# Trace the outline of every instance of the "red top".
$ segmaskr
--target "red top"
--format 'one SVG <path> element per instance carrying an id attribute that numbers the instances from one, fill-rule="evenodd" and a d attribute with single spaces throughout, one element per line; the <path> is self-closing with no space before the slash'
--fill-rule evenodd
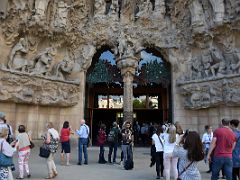
<path id="1" fill-rule="evenodd" d="M 65 142 L 69 141 L 70 137 L 70 128 L 63 128 L 62 127 L 61 132 L 60 138 L 61 142 Z"/>
<path id="2" fill-rule="evenodd" d="M 217 138 L 216 145 L 214 152 L 214 157 L 223 157 L 232 158 L 232 150 L 234 142 L 236 142 L 236 137 L 232 130 L 228 128 L 224 127 L 220 128 L 219 128 L 214 131 L 213 136 Z"/>
<path id="3" fill-rule="evenodd" d="M 104 145 L 104 144 L 106 141 L 106 134 L 104 130 L 100 129 L 98 133 L 98 144 L 100 145 Z"/>

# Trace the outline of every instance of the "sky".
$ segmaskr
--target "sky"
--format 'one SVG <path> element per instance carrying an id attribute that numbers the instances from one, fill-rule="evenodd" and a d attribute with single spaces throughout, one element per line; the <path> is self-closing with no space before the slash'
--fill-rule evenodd
<path id="1" fill-rule="evenodd" d="M 141 58 L 144 60 L 140 61 L 139 65 L 141 68 L 141 65 L 147 62 L 149 62 L 153 60 L 156 60 L 156 58 L 158 62 L 162 62 L 162 59 L 159 57 L 155 56 L 151 53 L 145 52 L 147 51 L 142 51 L 141 54 Z M 115 61 L 114 57 L 115 59 L 114 53 L 113 55 L 110 51 L 106 51 L 102 53 L 100 57 L 100 59 L 109 60 L 107 61 L 111 62 L 112 65 L 115 65 L 116 64 Z"/>

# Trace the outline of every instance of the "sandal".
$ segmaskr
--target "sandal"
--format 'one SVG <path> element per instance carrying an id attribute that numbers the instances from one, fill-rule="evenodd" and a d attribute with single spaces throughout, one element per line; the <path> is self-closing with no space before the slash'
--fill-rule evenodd
<path id="1" fill-rule="evenodd" d="M 49 176 L 45 177 L 45 179 L 53 179 L 55 177 L 53 176 Z"/>
<path id="2" fill-rule="evenodd" d="M 59 174 L 57 172 L 53 172 L 53 178 L 54 178 Z"/>

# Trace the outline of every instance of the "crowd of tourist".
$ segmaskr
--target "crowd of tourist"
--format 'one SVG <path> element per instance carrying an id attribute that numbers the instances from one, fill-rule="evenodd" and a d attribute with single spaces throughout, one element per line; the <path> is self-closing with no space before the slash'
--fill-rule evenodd
<path id="1" fill-rule="evenodd" d="M 174 179 L 191 180 L 200 180 L 201 176 L 197 164 L 204 159 L 204 161 L 209 167 L 208 173 L 212 173 L 211 180 L 216 180 L 219 178 L 221 169 L 224 177 L 228 180 L 235 180 L 239 179 L 240 157 L 240 131 L 238 130 L 239 120 L 234 119 L 232 120 L 223 119 L 219 128 L 213 131 L 210 125 L 205 125 L 205 132 L 201 139 L 198 132 L 189 130 L 183 131 L 179 123 L 159 125 L 155 124 L 148 127 L 148 130 L 151 126 L 151 139 L 152 139 L 150 168 L 156 165 L 156 179 L 163 179 L 170 180 L 172 175 Z M 71 134 L 75 134 L 79 137 L 78 144 L 78 165 L 88 164 L 88 150 L 90 129 L 84 120 L 80 120 L 80 128 L 74 131 L 71 128 L 68 121 L 64 122 L 60 133 L 54 128 L 53 123 L 48 122 L 46 126 L 46 133 L 43 137 L 43 147 L 45 147 L 47 153 L 46 158 L 46 162 L 48 170 L 48 174 L 45 179 L 54 179 L 58 174 L 54 159 L 60 142 L 62 147 L 61 154 L 61 164 L 69 166 L 71 150 L 70 138 Z M 24 177 L 31 178 L 31 173 L 29 167 L 29 159 L 32 147 L 34 146 L 25 126 L 20 124 L 18 127 L 18 134 L 14 140 L 11 126 L 6 121 L 5 113 L 0 112 L 0 180 L 6 180 L 13 179 L 12 172 L 14 165 L 11 158 L 16 151 L 18 155 L 18 177 L 15 179 L 24 179 Z M 134 165 L 133 158 L 133 153 L 132 149 L 134 144 L 134 134 L 139 133 L 141 139 L 146 140 L 142 132 L 146 131 L 146 124 L 141 127 L 136 123 L 132 126 L 131 122 L 125 122 L 121 128 L 115 121 L 107 133 L 105 124 L 100 125 L 97 139 L 97 143 L 99 147 L 99 156 L 98 163 L 102 164 L 109 163 L 118 163 L 116 160 L 119 146 L 121 143 L 121 159 L 119 164 L 126 170 L 132 169 Z M 105 149 L 108 145 L 109 150 L 105 160 Z"/>

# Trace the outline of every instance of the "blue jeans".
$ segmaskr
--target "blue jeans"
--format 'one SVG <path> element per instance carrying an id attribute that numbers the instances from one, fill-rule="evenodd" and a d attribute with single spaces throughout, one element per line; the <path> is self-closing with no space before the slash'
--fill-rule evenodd
<path id="1" fill-rule="evenodd" d="M 85 163 L 88 163 L 88 156 L 87 149 L 88 139 L 86 138 L 79 138 L 78 147 L 78 149 L 79 147 L 78 152 L 79 157 L 78 155 L 79 160 L 78 158 L 79 163 L 83 162 L 82 161 L 82 151 L 84 154 Z"/>
<path id="2" fill-rule="evenodd" d="M 108 156 L 111 161 L 111 158 L 113 150 L 114 150 L 113 161 L 114 162 L 116 162 L 116 158 L 117 154 L 118 143 L 111 143 L 109 146 L 109 155 Z"/>
<path id="3" fill-rule="evenodd" d="M 213 157 L 212 160 L 212 173 L 211 180 L 217 180 L 219 175 L 220 170 L 223 168 L 224 172 L 226 176 L 227 180 L 232 180 L 232 171 L 233 165 L 232 158 L 222 157 Z"/>
<path id="4" fill-rule="evenodd" d="M 122 145 L 123 157 L 123 159 L 124 165 L 125 163 L 128 158 L 132 159 L 133 158 L 132 155 L 132 146 L 130 145 Z"/>

